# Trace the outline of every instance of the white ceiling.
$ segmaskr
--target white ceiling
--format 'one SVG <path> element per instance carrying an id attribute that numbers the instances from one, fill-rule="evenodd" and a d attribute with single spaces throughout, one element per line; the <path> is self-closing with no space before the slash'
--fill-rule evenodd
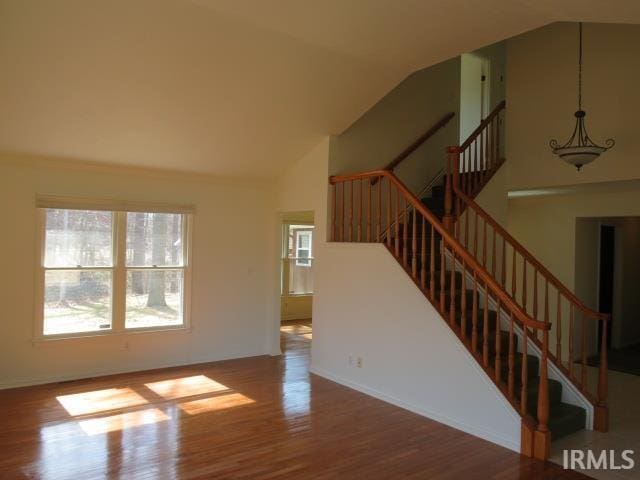
<path id="1" fill-rule="evenodd" d="M 327 134 L 339 133 L 412 71 L 554 21 L 573 20 L 640 23 L 640 2 L 633 0 L 321 0 L 0 0 L 0 150 L 72 159 L 174 169 L 246 178 L 274 178 Z"/>

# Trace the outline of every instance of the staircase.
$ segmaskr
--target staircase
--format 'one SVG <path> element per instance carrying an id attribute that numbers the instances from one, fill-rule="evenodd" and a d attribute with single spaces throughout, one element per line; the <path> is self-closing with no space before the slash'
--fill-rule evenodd
<path id="1" fill-rule="evenodd" d="M 513 361 L 513 370 L 517 372 L 523 371 L 523 357 L 514 355 L 518 350 L 519 336 L 513 335 L 513 349 L 510 348 L 510 333 L 508 327 L 499 324 L 495 307 L 489 306 L 487 314 L 487 328 L 485 334 L 485 317 L 480 315 L 476 328 L 477 336 L 470 349 L 475 352 L 484 345 L 485 335 L 487 340 L 489 370 L 496 370 L 496 363 L 500 372 L 499 378 L 502 385 L 508 388 L 509 361 Z M 548 382 L 549 398 L 549 416 L 548 425 L 553 441 L 585 428 L 586 420 L 586 412 L 584 408 L 561 401 L 563 387 L 561 382 L 549 378 Z M 474 318 L 474 311 L 482 310 L 480 299 L 467 284 L 463 290 L 462 273 L 454 272 L 455 323 L 458 328 L 468 330 L 463 332 L 463 337 L 468 337 L 467 332 L 472 328 L 468 319 Z M 527 413 L 537 422 L 537 404 L 540 384 L 539 373 L 540 359 L 536 356 L 528 353 L 524 369 L 527 373 L 526 388 L 524 392 Z M 424 197 L 420 200 L 432 213 L 442 221 L 445 213 L 445 177 L 441 183 L 431 187 L 430 195 Z M 444 296 L 447 306 L 451 298 L 451 267 L 445 270 Z M 519 378 L 515 378 L 513 388 L 517 404 L 521 405 L 523 395 L 522 382 Z M 422 230 L 421 225 L 417 225 L 417 245 L 422 244 L 422 236 L 426 235 L 425 242 L 430 243 L 430 229 Z M 408 218 L 406 222 L 401 222 L 400 232 L 413 230 L 412 218 Z M 412 241 L 406 246 L 406 256 L 411 259 L 421 253 L 412 251 Z M 441 237 L 437 233 L 434 238 L 436 249 L 440 248 Z M 436 297 L 440 296 L 441 284 L 436 280 Z M 404 242 L 400 241 L 401 257 L 405 256 Z M 468 321 L 463 325 L 463 319 Z M 499 339 L 499 344 L 493 339 Z M 435 279 L 439 278 L 438 271 Z"/>
<path id="2" fill-rule="evenodd" d="M 391 171 L 449 120 L 444 117 L 383 170 L 331 177 L 331 241 L 383 243 L 397 260 L 522 418 L 521 453 L 541 459 L 548 458 L 551 441 L 585 428 L 588 414 L 585 408 L 562 401 L 564 389 L 570 386 L 573 397 L 578 394 L 593 413 L 593 428 L 604 432 L 608 428 L 606 327 L 609 317 L 589 309 L 473 200 L 505 162 L 500 153 L 500 115 L 506 106 L 502 101 L 461 146 L 449 147 L 446 167 L 416 196 Z M 595 394 L 590 383 L 586 361 L 588 352 L 587 329 L 601 327 L 600 365 Z M 561 381 L 549 378 L 549 368 Z"/>

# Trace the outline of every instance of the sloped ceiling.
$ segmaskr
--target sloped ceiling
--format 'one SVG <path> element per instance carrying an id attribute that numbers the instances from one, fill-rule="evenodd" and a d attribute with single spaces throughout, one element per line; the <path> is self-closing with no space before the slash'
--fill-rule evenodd
<path id="1" fill-rule="evenodd" d="M 245 178 L 274 178 L 327 134 L 339 133 L 412 71 L 554 21 L 571 20 L 640 23 L 640 3 L 636 0 L 601 1 L 597 0 L 320 0 L 0 0 L 0 151 L 138 166 L 174 169 Z"/>

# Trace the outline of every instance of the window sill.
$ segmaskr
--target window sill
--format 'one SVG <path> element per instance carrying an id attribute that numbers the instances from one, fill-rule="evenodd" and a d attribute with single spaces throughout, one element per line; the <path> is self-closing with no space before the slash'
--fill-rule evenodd
<path id="1" fill-rule="evenodd" d="M 62 334 L 33 337 L 32 344 L 47 344 L 65 341 L 72 341 L 76 340 L 104 338 L 119 338 L 134 335 L 145 334 L 176 332 L 175 333 L 191 334 L 194 327 L 182 325 L 181 326 L 149 327 L 145 327 L 132 329 L 128 329 L 124 331 L 119 331 L 91 332 L 71 334 Z"/>

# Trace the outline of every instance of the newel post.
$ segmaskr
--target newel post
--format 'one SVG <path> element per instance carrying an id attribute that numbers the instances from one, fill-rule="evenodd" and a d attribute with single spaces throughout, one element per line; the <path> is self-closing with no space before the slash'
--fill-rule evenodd
<path id="1" fill-rule="evenodd" d="M 533 453 L 535 458 L 542 460 L 546 460 L 549 456 L 551 439 L 550 432 L 548 428 L 549 414 L 548 366 L 548 345 L 549 329 L 543 330 L 543 342 L 540 363 L 539 384 L 538 393 L 537 412 L 538 424 L 534 432 L 533 447 Z M 546 323 L 547 327 L 550 324 Z"/>
<path id="2" fill-rule="evenodd" d="M 459 152 L 460 150 L 458 146 L 451 146 L 447 148 L 448 159 L 447 162 L 447 174 L 445 177 L 445 195 L 444 202 L 445 210 L 443 218 L 444 227 L 453 234 L 455 221 L 453 212 L 454 200 L 454 186 L 459 189 Z"/>
<path id="3" fill-rule="evenodd" d="M 602 329 L 600 353 L 599 379 L 598 382 L 598 402 L 595 408 L 594 415 L 594 429 L 601 432 L 608 432 L 608 423 L 609 413 L 607 403 L 608 381 L 608 366 L 607 349 L 608 341 L 607 341 L 609 317 L 605 317 L 602 321 Z"/>

